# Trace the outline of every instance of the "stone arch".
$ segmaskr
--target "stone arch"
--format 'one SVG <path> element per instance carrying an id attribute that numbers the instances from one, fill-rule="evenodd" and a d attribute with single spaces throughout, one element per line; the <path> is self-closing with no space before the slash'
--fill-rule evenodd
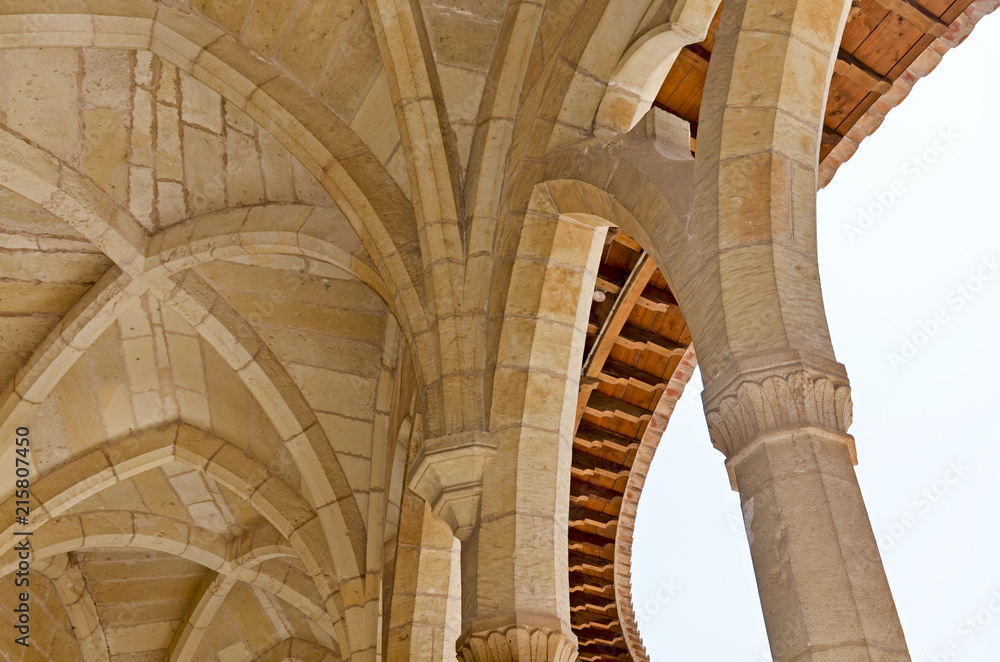
<path id="1" fill-rule="evenodd" d="M 60 328 L 52 332 L 31 363 L 39 368 L 18 381 L 19 388 L 8 395 L 9 412 L 23 414 L 37 405 L 71 365 L 135 298 L 148 290 L 183 316 L 231 365 L 267 413 L 292 452 L 317 502 L 320 528 L 334 554 L 312 568 L 316 571 L 335 568 L 330 590 L 339 598 L 338 586 L 364 583 L 365 525 L 347 478 L 324 432 L 302 394 L 278 360 L 249 323 L 192 270 L 168 276 L 172 269 L 188 268 L 216 256 L 210 246 L 221 243 L 217 237 L 197 246 L 203 250 L 185 262 L 179 256 L 190 250 L 181 244 L 197 227 L 208 227 L 196 220 L 157 235 L 180 242 L 155 254 L 154 268 L 136 280 L 107 278 L 95 303 L 87 296 L 81 306 L 90 320 L 85 326 L 72 328 L 76 335 L 65 339 Z M 255 252 L 289 252 L 278 247 L 282 231 L 255 231 L 250 209 L 208 215 L 213 228 L 246 212 L 247 231 L 239 237 Z M 303 242 L 302 253 L 330 262 L 342 257 L 318 227 Z M 360 622 L 364 619 L 364 591 L 350 589 L 345 593 L 362 600 L 345 615 L 358 621 L 356 632 L 363 632 Z M 17 391 L 35 393 L 30 401 Z M 158 239 L 150 248 L 163 247 L 163 239 Z M 345 614 L 345 609 L 336 604 L 337 613 Z M 294 206 L 300 213 L 311 208 Z M 11 414 L 5 421 L 18 420 Z"/>
<path id="2" fill-rule="evenodd" d="M 0 404 L 0 455 L 13 448 L 12 442 L 14 429 L 22 421 L 27 420 L 36 407 L 43 402 L 65 373 L 73 364 L 121 314 L 139 298 L 145 290 L 141 283 L 116 267 L 111 267 L 66 314 L 61 321 L 46 337 L 16 374 L 3 394 Z"/>
<path id="3" fill-rule="evenodd" d="M 368 4 L 386 71 L 409 173 L 424 270 L 424 284 L 431 327 L 422 343 L 439 358 L 439 370 L 425 376 L 428 418 L 440 435 L 466 430 L 468 417 L 473 424 L 480 422 L 481 403 L 468 386 L 468 372 L 477 366 L 469 365 L 474 339 L 474 321 L 464 314 L 461 301 L 465 283 L 465 237 L 461 225 L 461 168 L 454 131 L 442 129 L 449 125 L 433 54 L 425 32 L 426 26 L 420 5 L 398 0 L 369 0 Z M 444 407 L 444 402 L 463 402 L 459 408 Z"/>
<path id="4" fill-rule="evenodd" d="M 226 542 L 213 532 L 164 516 L 123 511 L 100 511 L 60 516 L 48 520 L 37 528 L 32 539 L 32 562 L 42 562 L 64 553 L 92 549 L 136 549 L 166 553 L 198 564 L 211 570 L 260 587 L 280 597 L 308 615 L 315 617 L 325 628 L 322 609 L 311 600 L 280 579 L 254 568 L 267 558 L 275 558 L 276 552 L 268 551 L 244 566 L 229 556 Z M 7 550 L 0 558 L 0 578 L 16 570 L 18 561 L 13 550 Z M 293 555 L 293 550 L 289 549 L 279 555 Z"/>
<path id="5" fill-rule="evenodd" d="M 18 374 L 0 409 L 4 426 L 12 425 L 14 420 L 24 420 L 33 406 L 41 403 L 68 368 L 118 317 L 131 304 L 146 291 L 152 291 L 161 301 L 176 291 L 179 281 L 169 277 L 210 261 L 250 255 L 298 255 L 318 260 L 350 272 L 376 292 L 394 312 L 388 288 L 376 272 L 366 263 L 340 249 L 324 224 L 318 207 L 295 204 L 271 204 L 212 212 L 169 227 L 150 239 L 145 271 L 135 279 L 114 268 L 104 275 L 71 310 L 61 324 L 51 332 Z M 405 315 L 396 315 L 396 319 L 405 323 Z"/>
<path id="6" fill-rule="evenodd" d="M 690 197 L 676 195 L 676 189 L 684 189 L 694 167 L 689 156 L 673 163 L 663 157 L 672 153 L 669 144 L 653 149 L 666 132 L 653 125 L 655 118 L 653 114 L 634 134 L 608 143 L 567 148 L 551 155 L 547 172 L 551 177 L 536 186 L 526 210 L 522 237 L 529 232 L 535 218 L 546 215 L 550 218 L 568 218 L 592 225 L 615 225 L 638 242 L 651 256 L 677 296 L 687 317 L 689 307 L 698 308 L 678 292 L 690 278 L 689 268 L 703 257 L 693 252 L 694 244 L 689 228 Z M 638 660 L 649 659 L 642 646 L 631 600 L 630 579 L 630 553 L 620 551 L 629 546 L 640 492 L 651 459 L 670 414 L 695 366 L 694 351 L 689 349 L 662 396 L 645 434 L 629 480 L 619 519 L 614 567 L 615 579 L 615 597 L 624 638 L 633 656 Z M 672 141 L 687 152 L 685 131 Z"/>
<path id="7" fill-rule="evenodd" d="M 317 503 L 317 509 L 337 564 L 341 585 L 364 581 L 364 541 L 350 532 L 366 530 L 348 481 L 321 426 L 300 392 L 267 346 L 260 340 L 252 326 L 238 314 L 191 270 L 168 277 L 178 288 L 165 300 L 208 340 L 241 377 L 268 413 L 279 432 L 286 440 Z M 255 232 L 251 209 L 244 222 L 240 213 L 227 213 L 223 216 L 198 219 L 189 227 L 179 227 L 163 232 L 164 240 L 151 243 L 161 252 L 151 261 L 165 274 L 175 269 L 187 268 L 205 259 L 224 257 L 230 248 L 236 252 L 295 252 L 297 244 L 301 253 L 330 259 L 329 243 L 321 236 L 307 236 L 295 226 L 283 234 L 280 230 Z M 227 232 L 198 241 L 198 226 L 217 232 L 220 226 L 231 228 L 229 223 L 238 224 L 246 230 L 239 233 Z M 346 607 L 345 617 L 357 619 L 360 629 L 366 607 L 362 604 Z M 347 592 L 362 601 L 363 592 Z M 286 218 L 295 216 L 283 209 Z"/>
<path id="8" fill-rule="evenodd" d="M 590 226 L 619 226 L 648 251 L 680 301 L 686 317 L 701 320 L 706 335 L 712 327 L 712 299 L 705 302 L 698 300 L 715 285 L 711 279 L 706 282 L 692 278 L 696 267 L 710 256 L 698 248 L 700 236 L 690 221 L 690 188 L 694 167 L 690 154 L 687 124 L 654 109 L 627 135 L 603 141 L 592 141 L 558 150 L 548 156 L 540 183 L 534 185 L 522 199 L 514 199 L 506 216 L 509 223 L 521 225 L 511 236 L 521 236 L 518 245 L 511 244 L 497 257 L 498 267 L 493 279 L 506 284 L 501 295 L 491 298 L 490 318 L 496 319 L 509 314 L 507 293 L 516 291 L 512 263 L 516 263 L 527 233 L 530 242 L 531 224 L 546 219 L 551 223 L 559 219 L 572 219 Z M 492 332 L 486 345 L 491 348 L 504 344 L 497 336 L 503 330 Z M 487 378 L 485 401 L 490 402 L 494 386 Z M 490 356 L 499 366 L 500 357 Z"/>
<path id="9" fill-rule="evenodd" d="M 370 265 L 339 246 L 334 231 L 328 227 L 319 207 L 294 203 L 271 203 L 233 208 L 196 216 L 164 229 L 150 239 L 144 274 L 146 278 L 158 280 L 206 262 L 260 254 L 283 254 L 311 257 L 346 271 L 366 284 L 384 300 L 391 311 L 394 303 L 386 283 Z"/>
<path id="10" fill-rule="evenodd" d="M 253 662 L 340 662 L 340 656 L 317 643 L 293 637 L 280 643 L 256 657 Z"/>
<path id="11" fill-rule="evenodd" d="M 279 576 L 273 572 L 259 571 L 253 577 L 250 571 L 261 564 L 267 555 L 254 549 L 251 554 L 253 558 L 247 561 L 236 555 L 235 563 L 238 567 L 248 569 L 228 574 L 210 571 L 202 581 L 188 609 L 181 627 L 177 629 L 166 655 L 167 662 L 192 662 L 205 633 L 226 601 L 230 592 L 241 581 L 263 589 L 280 598 L 314 620 L 320 623 L 326 633 L 335 638 L 328 616 L 320 606 L 291 587 L 287 576 Z"/>
<path id="12" fill-rule="evenodd" d="M 550 155 L 543 185 L 549 190 L 556 208 L 563 214 L 593 214 L 620 227 L 650 254 L 676 296 L 697 347 L 718 346 L 725 331 L 717 250 L 713 249 L 715 229 L 707 223 L 693 221 L 693 202 L 696 165 L 690 154 L 688 123 L 654 108 L 628 134 L 568 147 Z M 699 349 L 699 364 L 710 373 L 727 358 L 725 354 Z"/>
<path id="13" fill-rule="evenodd" d="M 91 590 L 87 585 L 79 564 L 65 554 L 59 564 L 53 563 L 39 573 L 50 580 L 74 630 L 83 662 L 110 662 L 105 627 L 96 616 L 98 609 Z"/>
<path id="14" fill-rule="evenodd" d="M 392 289 L 394 298 L 399 298 L 400 308 L 419 318 L 423 311 L 409 305 L 411 293 L 422 296 L 420 252 L 412 206 L 397 184 L 352 130 L 314 96 L 203 17 L 151 0 L 142 0 L 81 14 L 70 0 L 57 0 L 46 5 L 47 12 L 28 14 L 0 12 L 0 17 L 10 29 L 0 41 L 0 48 L 54 47 L 148 50 L 201 81 L 239 107 L 273 135 L 317 178 L 348 218 Z"/>
<path id="15" fill-rule="evenodd" d="M 816 255 L 816 178 L 821 130 L 830 80 L 850 3 L 800 1 L 775 14 L 763 4 L 752 0 L 724 7 L 700 116 L 694 213 L 700 227 L 706 228 L 705 249 L 712 254 L 719 281 L 717 304 L 725 316 L 717 321 L 721 332 L 708 342 L 696 340 L 708 390 L 723 369 L 741 357 L 790 350 L 804 352 L 826 361 L 835 361 L 823 307 Z M 747 190 L 751 185 L 768 196 Z"/>
<path id="16" fill-rule="evenodd" d="M 560 214 L 541 185 L 534 190 L 524 221 L 510 275 L 509 291 L 517 294 L 506 298 L 492 381 L 492 393 L 504 393 L 504 399 L 493 398 L 489 412 L 489 431 L 497 451 L 483 475 L 481 512 L 478 526 L 468 535 L 462 549 L 463 576 L 480 578 L 468 592 L 464 588 L 463 633 L 459 643 L 461 659 L 483 659 L 486 650 L 501 644 L 515 649 L 521 637 L 542 637 L 556 654 L 550 659 L 567 659 L 576 646 L 570 626 L 569 591 L 566 566 L 570 468 L 572 440 L 568 430 L 574 419 L 590 296 L 596 281 L 596 272 L 607 224 Z M 530 622 L 494 622 L 501 614 L 534 613 Z M 530 485 L 515 477 L 532 475 Z M 529 546 L 532 554 L 518 553 Z"/>
<path id="17" fill-rule="evenodd" d="M 33 493 L 40 502 L 33 515 L 34 525 L 43 526 L 87 498 L 121 481 L 172 461 L 176 461 L 204 471 L 252 506 L 284 537 L 307 568 L 329 610 L 338 641 L 347 643 L 339 602 L 340 582 L 316 511 L 296 491 L 239 448 L 187 423 L 175 422 L 119 440 L 111 445 L 94 450 L 48 473 L 34 484 Z M 243 541 L 249 549 L 234 549 L 241 557 L 254 554 L 254 550 L 273 549 L 279 541 L 272 539 L 256 540 Z M 0 549 L 2 555 L 13 547 L 15 526 L 5 529 L 8 542 Z M 3 512 L 13 512 L 14 500 L 12 495 L 0 507 Z M 200 564 L 217 571 L 221 566 L 209 564 L 207 560 Z"/>
<path id="18" fill-rule="evenodd" d="M 615 67 L 597 111 L 594 132 L 599 137 L 628 132 L 651 107 L 655 98 L 678 54 L 684 46 L 704 40 L 722 0 L 681 0 L 674 6 L 669 22 L 650 28 L 631 44 Z"/>
<path id="19" fill-rule="evenodd" d="M 142 272 L 147 238 L 144 229 L 132 215 L 90 180 L 62 161 L 14 134 L 8 128 L 0 127 L 0 183 L 42 207 L 68 224 L 101 250 L 121 269 L 135 277 Z"/>
<path id="20" fill-rule="evenodd" d="M 305 479 L 310 482 L 311 492 L 319 501 L 316 518 L 289 535 L 316 538 L 314 554 L 303 558 L 318 581 L 322 594 L 334 602 L 328 607 L 338 614 L 345 614 L 345 609 L 339 604 L 342 585 L 364 584 L 359 566 L 364 558 L 364 540 L 356 532 L 363 532 L 365 527 L 349 484 L 326 436 L 302 395 L 273 354 L 259 338 L 250 325 L 192 271 L 186 271 L 180 279 L 166 279 L 169 295 L 162 291 L 157 293 L 169 305 L 175 306 L 230 364 L 262 405 L 283 438 L 287 441 Z M 62 374 L 83 351 L 66 343 L 58 347 L 57 356 L 65 356 L 65 360 L 51 359 L 59 375 L 39 383 L 46 389 L 51 389 Z M 87 334 L 92 342 L 115 318 L 100 316 L 100 306 L 93 308 L 93 325 L 104 325 L 91 335 Z M 9 398 L 13 410 L 23 412 L 37 404 L 14 395 Z M 349 590 L 346 595 L 358 596 L 362 603 L 354 608 L 348 617 L 361 620 L 364 591 Z M 115 304 L 114 310 L 120 312 L 132 301 L 118 292 L 108 300 Z M 340 641 L 348 642 L 345 634 Z"/>
<path id="21" fill-rule="evenodd" d="M 850 388 L 844 367 L 836 362 L 823 307 L 816 246 L 816 196 L 819 147 L 828 90 L 850 3 L 797 0 L 776 13 L 766 0 L 745 0 L 724 4 L 701 108 L 693 213 L 702 234 L 701 249 L 709 256 L 701 272 L 718 283 L 716 334 L 695 340 L 705 379 L 703 399 L 708 420 L 713 422 L 713 443 L 726 454 L 729 473 L 744 505 L 753 504 L 757 515 L 745 521 L 763 612 L 775 659 L 794 659 L 821 648 L 845 657 L 893 655 L 906 660 L 909 655 L 854 470 L 854 439 L 846 432 L 850 421 Z M 776 554 L 772 532 L 781 531 L 781 554 Z"/>
<path id="22" fill-rule="evenodd" d="M 653 4 L 646 0 L 610 0 L 605 4 L 599 20 L 592 25 L 592 31 L 579 35 L 586 40 L 586 45 L 578 56 L 570 51 L 566 56 L 567 63 L 575 58 L 568 86 L 563 91 L 563 102 L 558 110 L 556 124 L 547 142 L 545 153 L 557 149 L 591 134 L 595 115 L 617 61 L 626 48 Z"/>
<path id="23" fill-rule="evenodd" d="M 692 250 L 684 200 L 671 202 L 642 170 L 624 159 L 611 155 L 610 151 L 588 147 L 579 151 L 571 149 L 556 154 L 548 169 L 552 176 L 535 187 L 530 205 L 542 205 L 548 213 L 578 220 L 587 224 L 617 226 L 648 251 L 677 296 L 688 319 L 688 308 L 698 308 L 697 300 L 686 301 L 681 293 L 690 264 L 699 257 Z M 600 174 L 614 172 L 610 180 L 601 181 Z M 587 166 L 582 164 L 582 151 L 587 155 Z M 532 212 L 527 210 L 524 217 L 526 223 Z"/>
<path id="24" fill-rule="evenodd" d="M 467 218 L 467 274 L 489 274 L 495 267 L 495 259 L 492 254 L 497 232 L 496 224 L 500 214 L 509 155 L 514 140 L 516 123 L 536 35 L 543 18 L 543 7 L 529 3 L 516 3 L 504 19 L 480 104 L 465 180 L 464 201 Z M 468 279 L 463 294 L 463 305 L 469 310 L 488 309 L 492 286 L 487 277 L 480 282 Z M 488 342 L 485 323 L 470 325 L 468 331 L 476 346 L 485 346 Z M 484 360 L 475 367 L 480 368 Z"/>
<path id="25" fill-rule="evenodd" d="M 213 346 L 254 394 L 299 463 L 303 479 L 307 481 L 320 518 L 332 517 L 331 522 L 341 521 L 341 530 L 364 530 L 364 524 L 343 470 L 314 414 L 300 391 L 277 358 L 252 327 L 227 301 L 192 270 L 170 278 L 178 287 L 164 300 Z M 364 556 L 363 540 L 350 538 L 345 534 L 329 541 L 341 562 L 336 565 L 344 578 L 358 577 L 360 563 Z"/>

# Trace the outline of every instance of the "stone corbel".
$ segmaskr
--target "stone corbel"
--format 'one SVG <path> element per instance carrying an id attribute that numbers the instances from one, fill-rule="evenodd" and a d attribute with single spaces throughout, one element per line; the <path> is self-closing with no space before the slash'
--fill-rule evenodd
<path id="1" fill-rule="evenodd" d="M 457 537 L 464 541 L 477 525 L 479 516 L 484 468 L 496 452 L 496 444 L 491 434 L 484 432 L 467 432 L 426 440 L 422 443 L 412 461 L 408 487 L 427 501 L 431 506 L 433 513 L 449 524 Z"/>

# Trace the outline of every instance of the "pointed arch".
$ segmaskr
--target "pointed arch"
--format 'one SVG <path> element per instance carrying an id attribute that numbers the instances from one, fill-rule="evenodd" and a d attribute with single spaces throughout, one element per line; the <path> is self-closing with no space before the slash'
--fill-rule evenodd
<path id="1" fill-rule="evenodd" d="M 39 205 L 72 227 L 102 251 L 123 271 L 134 277 L 142 273 L 147 239 L 145 231 L 136 219 L 116 201 L 90 180 L 64 162 L 16 135 L 5 127 L 0 127 L 0 184 Z"/>
<path id="2" fill-rule="evenodd" d="M 188 423 L 174 422 L 127 437 L 85 454 L 37 479 L 32 487 L 39 504 L 33 511 L 33 525 L 40 528 L 64 515 L 73 506 L 119 482 L 174 461 L 202 470 L 248 503 L 287 540 L 291 550 L 303 561 L 331 613 L 333 631 L 343 645 L 348 641 L 339 606 L 340 582 L 333 570 L 334 565 L 316 510 L 289 485 L 269 472 L 266 467 L 237 447 Z M 280 549 L 281 541 L 258 534 L 238 542 L 231 550 L 224 542 L 214 542 L 212 547 L 199 548 L 203 557 L 199 564 L 218 571 L 223 561 L 240 562 L 246 567 L 263 561 L 260 551 Z M 130 519 L 119 515 L 119 531 L 110 530 L 102 534 L 110 540 L 129 539 Z M 3 532 L 0 559 L 13 548 L 15 527 L 11 525 Z M 71 543 L 54 534 L 53 554 L 76 549 Z M 0 512 L 13 512 L 14 500 L 12 495 L 0 507 Z M 73 533 L 73 528 L 64 521 L 61 527 Z M 95 518 L 96 530 L 104 530 Z M 307 608 L 303 612 L 313 616 L 318 616 Z M 293 594 L 291 603 L 300 602 Z"/>
<path id="3" fill-rule="evenodd" d="M 400 323 L 414 333 L 426 328 L 422 306 L 423 282 L 419 241 L 413 207 L 404 192 L 356 134 L 336 114 L 280 70 L 258 56 L 204 17 L 151 0 L 105 5 L 93 14 L 81 13 L 73 0 L 52 0 L 42 12 L 24 14 L 19 7 L 0 8 L 0 20 L 8 28 L 0 41 L 0 49 L 35 47 L 146 49 L 202 82 L 241 109 L 279 140 L 319 181 L 348 218 L 392 292 L 403 315 Z M 121 233 L 129 241 L 133 235 Z"/>

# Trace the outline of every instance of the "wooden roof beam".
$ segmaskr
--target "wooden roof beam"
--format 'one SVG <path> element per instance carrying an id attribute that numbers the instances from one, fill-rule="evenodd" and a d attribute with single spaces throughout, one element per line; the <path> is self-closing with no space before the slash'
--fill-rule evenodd
<path id="1" fill-rule="evenodd" d="M 596 340 L 584 362 L 584 377 L 596 378 L 600 373 L 614 343 L 614 338 L 620 333 L 636 303 L 656 270 L 656 266 L 646 253 L 642 253 L 616 299 L 612 309 L 599 332 Z"/>
<path id="2" fill-rule="evenodd" d="M 847 51 L 840 49 L 834 69 L 836 73 L 845 77 L 866 90 L 881 95 L 886 93 L 892 88 L 892 82 L 886 78 L 881 76 Z"/>
<path id="3" fill-rule="evenodd" d="M 576 529 L 570 528 L 568 534 L 570 543 L 569 550 L 582 550 L 582 547 L 574 547 L 574 543 L 582 545 L 589 545 L 598 549 L 604 549 L 610 545 L 612 555 L 615 542 L 614 537 L 610 538 L 600 535 Z"/>
<path id="4" fill-rule="evenodd" d="M 589 611 L 585 609 L 580 609 L 571 612 L 571 623 L 574 628 L 593 627 L 607 630 L 615 626 L 620 627 L 617 617 Z"/>
<path id="5" fill-rule="evenodd" d="M 590 646 L 600 646 L 604 648 L 615 648 L 622 651 L 625 644 L 625 639 L 622 634 L 613 630 L 602 630 L 595 628 L 573 628 L 573 632 L 579 640 L 579 645 L 583 647 Z"/>
<path id="6" fill-rule="evenodd" d="M 616 479 L 620 477 L 627 477 L 629 472 L 629 468 L 625 466 L 607 459 L 600 458 L 590 455 L 582 454 L 575 459 L 571 471 L 580 475 L 584 475 L 588 473 L 598 472 L 609 478 Z"/>
<path id="7" fill-rule="evenodd" d="M 578 591 L 582 590 L 585 594 L 601 596 L 611 600 L 614 600 L 614 591 L 615 585 L 613 580 L 605 580 L 576 572 L 570 572 L 571 586 L 571 592 L 574 588 Z"/>
<path id="8" fill-rule="evenodd" d="M 653 351 L 662 356 L 681 356 L 686 351 L 687 347 L 647 330 L 625 323 L 620 333 L 615 339 L 615 343 L 629 350 Z"/>
<path id="9" fill-rule="evenodd" d="M 609 502 L 622 499 L 622 494 L 575 478 L 571 478 L 571 499 L 578 497 L 592 496 L 603 499 Z"/>
<path id="10" fill-rule="evenodd" d="M 585 412 L 599 419 L 614 418 L 623 419 L 638 424 L 650 420 L 652 412 L 643 408 L 607 395 L 598 391 L 594 391 L 585 407 Z"/>
<path id="11" fill-rule="evenodd" d="M 615 450 L 626 452 L 631 449 L 638 447 L 640 440 L 622 435 L 615 432 L 587 422 L 582 422 L 573 438 L 579 439 L 581 443 L 598 442 L 602 444 L 614 444 Z"/>
<path id="12" fill-rule="evenodd" d="M 695 67 L 704 72 L 707 72 L 712 53 L 708 49 L 704 48 L 701 44 L 696 43 L 683 46 L 687 56 L 691 58 Z"/>
<path id="13" fill-rule="evenodd" d="M 614 565 L 613 561 L 609 561 L 577 552 L 572 550 L 569 555 L 569 567 L 570 571 L 575 571 L 590 575 L 613 580 L 614 576 Z"/>
<path id="14" fill-rule="evenodd" d="M 613 618 L 617 619 L 617 612 L 614 600 L 610 602 L 602 599 L 594 599 L 580 592 L 571 595 L 571 612 L 577 612 L 584 611 L 594 614 L 602 614 L 609 618 Z"/>
<path id="15" fill-rule="evenodd" d="M 579 426 L 590 397 L 597 385 L 599 375 L 619 333 L 625 325 L 628 318 L 638 299 L 656 270 L 656 265 L 647 253 L 643 252 L 616 297 L 611 310 L 598 332 L 590 351 L 584 361 L 583 370 L 576 414 L 576 425 Z"/>
<path id="16" fill-rule="evenodd" d="M 578 505 L 592 510 L 604 512 L 616 515 L 619 513 L 622 499 L 622 495 L 616 495 L 614 499 L 606 499 L 590 494 L 585 494 L 575 495 L 571 494 L 570 501 L 571 505 Z"/>
<path id="17" fill-rule="evenodd" d="M 677 301 L 673 294 L 667 290 L 662 290 L 649 284 L 645 289 L 637 301 L 637 305 L 658 312 L 666 312 L 672 306 L 677 306 Z"/>
<path id="18" fill-rule="evenodd" d="M 926 34 L 938 37 L 944 34 L 949 26 L 917 3 L 912 0 L 875 0 L 879 5 L 903 18 Z"/>

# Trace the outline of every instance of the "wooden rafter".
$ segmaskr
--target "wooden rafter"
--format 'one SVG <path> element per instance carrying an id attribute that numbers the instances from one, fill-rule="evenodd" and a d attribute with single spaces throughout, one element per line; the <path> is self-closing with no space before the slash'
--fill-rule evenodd
<path id="1" fill-rule="evenodd" d="M 599 375 L 614 343 L 614 339 L 618 336 L 626 324 L 628 317 L 656 270 L 656 264 L 643 252 L 614 302 L 611 312 L 603 324 L 583 366 L 583 376 L 593 378 Z"/>
<path id="2" fill-rule="evenodd" d="M 598 378 L 610 352 L 627 321 L 628 317 L 656 269 L 655 263 L 649 258 L 647 253 L 642 252 L 635 266 L 617 295 L 609 315 L 598 332 L 597 337 L 584 363 L 577 409 L 576 422 L 579 425 L 590 397 L 599 382 Z"/>
<path id="3" fill-rule="evenodd" d="M 570 599 L 573 629 L 578 638 L 580 662 L 628 662 L 632 659 L 618 612 L 618 593 L 615 587 L 616 544 L 624 495 L 645 429 L 679 362 L 678 352 L 683 352 L 690 340 L 676 301 L 651 259 L 633 239 L 619 233 L 612 240 L 601 264 L 599 285 L 613 300 L 596 305 L 588 329 L 589 349 L 582 367 L 577 423 L 574 435 L 569 508 Z"/>
<path id="4" fill-rule="evenodd" d="M 891 90 L 892 82 L 886 78 L 881 76 L 851 54 L 841 48 L 835 64 L 835 72 L 845 77 L 870 92 L 874 92 L 880 95 Z"/>
<path id="5" fill-rule="evenodd" d="M 912 0 L 875 0 L 884 8 L 900 16 L 926 34 L 936 37 L 940 36 L 947 31 L 949 25 Z"/>

